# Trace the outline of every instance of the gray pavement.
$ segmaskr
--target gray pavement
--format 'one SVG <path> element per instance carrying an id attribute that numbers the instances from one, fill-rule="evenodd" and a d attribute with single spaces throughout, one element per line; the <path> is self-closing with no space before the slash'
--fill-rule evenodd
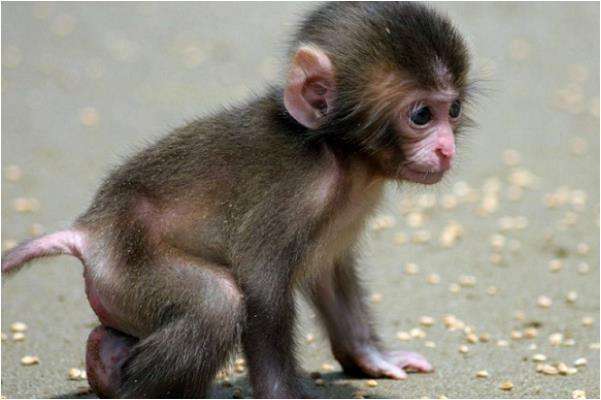
<path id="1" fill-rule="evenodd" d="M 483 88 L 472 113 L 479 125 L 464 136 L 456 171 L 439 187 L 391 186 L 384 207 L 366 236 L 362 270 L 385 344 L 421 352 L 433 363 L 437 371 L 400 382 L 379 380 L 376 388 L 342 375 L 310 310 L 303 303 L 299 331 L 299 352 L 305 371 L 323 371 L 326 386 L 316 386 L 307 376 L 306 383 L 313 395 L 324 397 L 489 397 L 571 398 L 574 390 L 584 390 L 589 398 L 599 398 L 599 3 L 437 3 L 434 7 L 449 14 L 469 41 L 474 57 L 474 70 Z M 2 3 L 2 241 L 4 248 L 41 230 L 52 231 L 65 227 L 87 206 L 102 177 L 119 159 L 187 120 L 241 100 L 279 76 L 278 61 L 287 38 L 303 11 L 315 6 L 304 3 L 66 4 Z M 9 337 L 2 341 L 2 395 L 11 398 L 44 397 L 75 397 L 85 382 L 67 380 L 68 369 L 84 367 L 84 347 L 88 332 L 97 322 L 85 299 L 80 263 L 70 257 L 39 261 L 2 283 L 2 331 Z M 548 365 L 584 358 L 589 362 L 569 376 L 537 374 L 533 354 L 546 354 Z M 28 325 L 25 341 L 14 342 L 9 324 L 21 320 Z M 244 374 L 232 374 L 231 381 L 248 397 L 250 393 Z M 489 342 L 470 343 L 464 327 L 478 336 L 489 334 Z M 216 386 L 214 396 L 231 397 L 235 388 Z M 21 366 L 20 359 L 28 354 L 39 357 L 38 365 Z M 435 318 L 432 327 L 419 326 L 422 315 Z M 511 380 L 513 390 L 500 390 L 500 383 Z M 407 273 L 407 263 L 417 264 L 417 274 Z M 487 370 L 489 378 L 475 378 L 478 370 Z M 416 337 L 402 341 L 409 331 Z"/>

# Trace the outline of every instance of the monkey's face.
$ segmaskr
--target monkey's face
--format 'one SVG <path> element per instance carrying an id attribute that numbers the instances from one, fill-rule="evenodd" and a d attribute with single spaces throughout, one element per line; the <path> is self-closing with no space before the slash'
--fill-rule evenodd
<path id="1" fill-rule="evenodd" d="M 398 143 L 398 147 L 390 157 L 387 168 L 392 178 L 424 184 L 436 184 L 452 166 L 455 153 L 455 136 L 454 132 L 461 120 L 462 114 L 462 103 L 456 92 L 451 90 L 438 92 L 418 92 L 406 99 L 401 106 L 390 133 L 396 136 L 394 142 Z M 394 172 L 390 171 L 394 167 Z"/>

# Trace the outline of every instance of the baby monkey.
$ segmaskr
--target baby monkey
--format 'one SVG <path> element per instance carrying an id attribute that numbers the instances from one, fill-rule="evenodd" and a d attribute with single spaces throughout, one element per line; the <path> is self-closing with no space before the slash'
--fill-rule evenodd
<path id="1" fill-rule="evenodd" d="M 406 379 L 406 371 L 432 371 L 431 365 L 419 354 L 384 349 L 376 335 L 355 268 L 358 239 L 367 219 L 381 199 L 384 183 L 389 180 L 434 184 L 451 168 L 455 153 L 455 136 L 467 120 L 461 113 L 468 91 L 469 56 L 464 42 L 449 20 L 422 4 L 410 3 L 337 3 L 323 5 L 306 17 L 290 46 L 287 81 L 241 107 L 226 110 L 181 127 L 117 167 L 102 184 L 90 208 L 68 229 L 24 242 L 2 257 L 2 271 L 10 271 L 35 258 L 70 253 L 83 263 L 87 298 L 101 324 L 88 337 L 86 361 L 89 383 L 100 397 L 205 397 L 214 377 L 241 341 L 255 398 L 304 398 L 294 348 L 295 292 L 300 291 L 311 300 L 328 332 L 333 354 L 347 373 L 378 378 Z"/>

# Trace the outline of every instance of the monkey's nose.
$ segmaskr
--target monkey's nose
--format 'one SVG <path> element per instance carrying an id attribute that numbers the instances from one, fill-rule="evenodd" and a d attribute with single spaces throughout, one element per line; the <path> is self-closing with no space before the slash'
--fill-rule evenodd
<path id="1" fill-rule="evenodd" d="M 440 170 L 444 172 L 451 168 L 454 154 L 454 149 L 451 151 L 446 151 L 442 148 L 440 148 L 436 150 L 436 154 L 438 158 Z"/>

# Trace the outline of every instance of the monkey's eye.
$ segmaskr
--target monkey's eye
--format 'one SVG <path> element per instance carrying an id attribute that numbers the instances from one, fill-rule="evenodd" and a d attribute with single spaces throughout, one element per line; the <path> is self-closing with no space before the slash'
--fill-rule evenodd
<path id="1" fill-rule="evenodd" d="M 425 125 L 429 122 L 430 122 L 432 118 L 432 114 L 430 110 L 427 106 L 424 106 L 417 109 L 411 113 L 410 118 L 411 122 L 415 124 L 416 125 L 421 126 Z"/>
<path id="2" fill-rule="evenodd" d="M 455 100 L 452 104 L 449 110 L 449 116 L 454 119 L 459 117 L 459 116 L 461 112 L 461 103 L 459 100 Z"/>

